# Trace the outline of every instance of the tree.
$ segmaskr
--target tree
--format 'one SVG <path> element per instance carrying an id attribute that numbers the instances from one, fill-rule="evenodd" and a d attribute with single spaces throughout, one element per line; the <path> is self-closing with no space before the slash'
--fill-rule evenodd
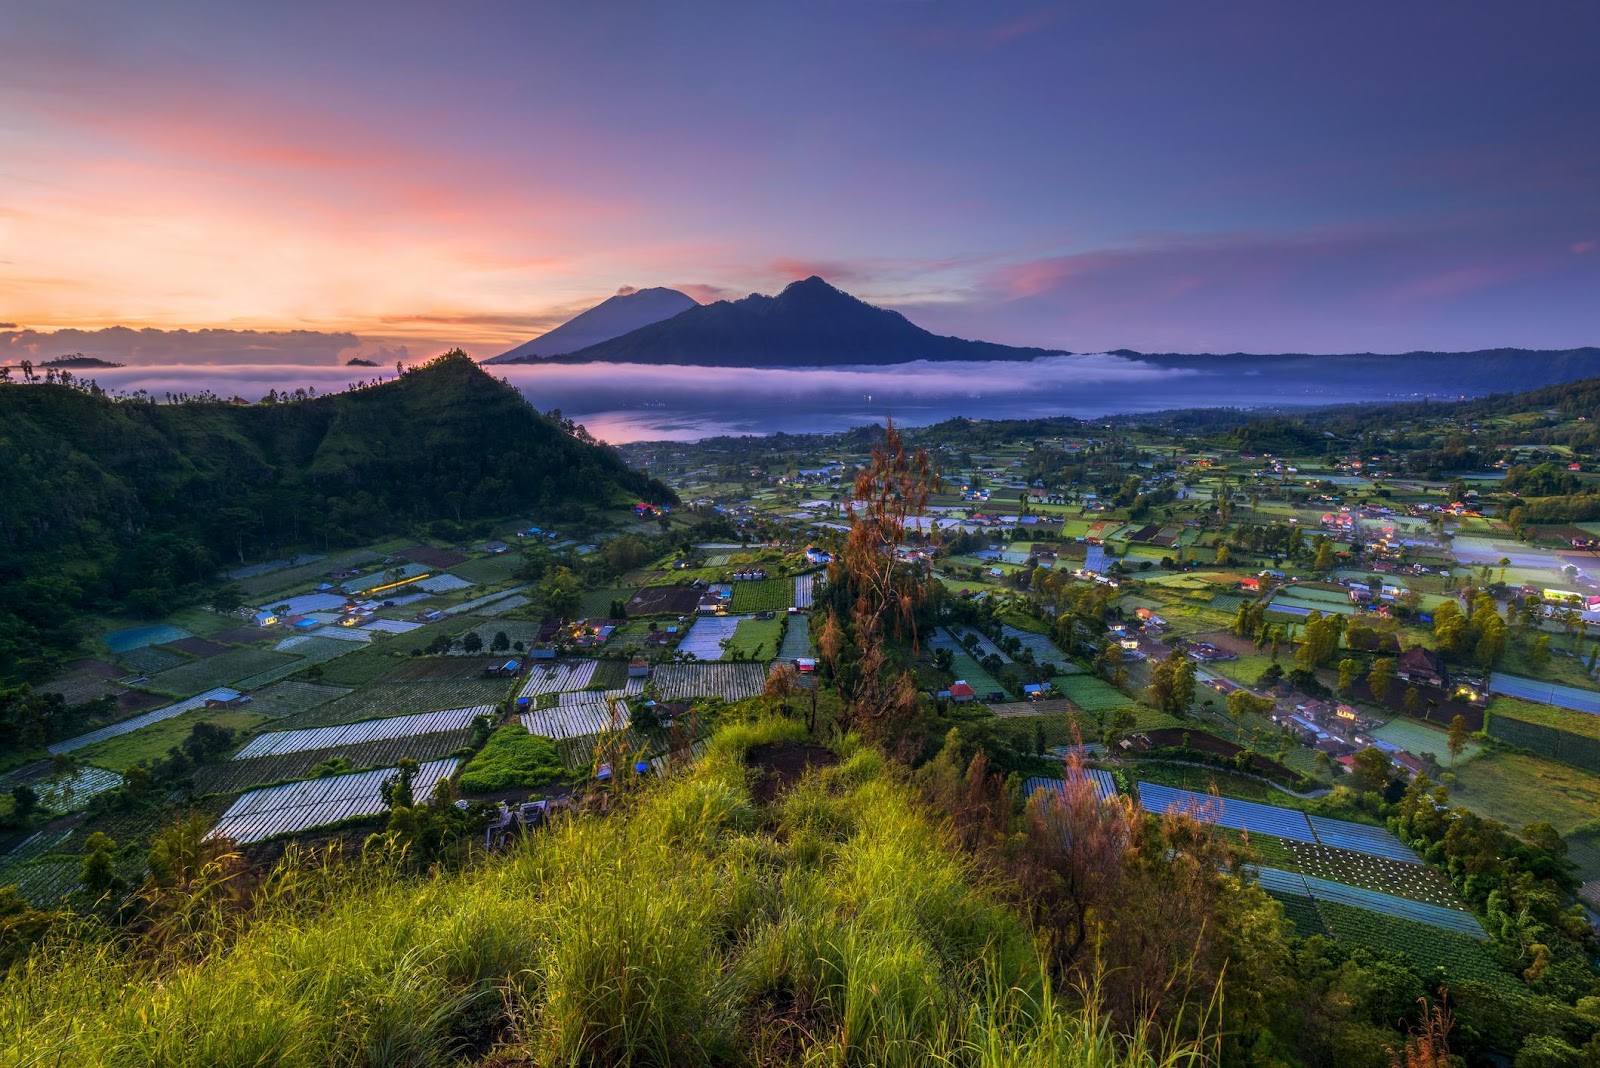
<path id="1" fill-rule="evenodd" d="M 1422 702 L 1420 690 L 1415 686 L 1408 686 L 1403 697 L 1403 706 L 1407 714 L 1415 716 L 1421 712 Z"/>
<path id="2" fill-rule="evenodd" d="M 1458 713 L 1451 721 L 1448 732 L 1447 745 L 1453 767 L 1467 744 L 1469 730 L 1465 718 Z"/>
<path id="3" fill-rule="evenodd" d="M 922 567 L 902 560 L 898 550 L 906 540 L 910 517 L 924 512 L 933 475 L 926 452 L 908 452 L 892 422 L 868 463 L 856 475 L 852 502 L 846 507 L 851 524 L 843 546 L 829 566 L 825 594 L 829 609 L 816 643 L 841 699 L 839 730 L 867 728 L 873 736 L 908 746 L 918 709 L 917 688 L 909 670 L 899 662 L 891 640 L 908 641 L 914 654 L 917 647 L 917 614 L 936 584 Z"/>
<path id="4" fill-rule="evenodd" d="M 508 636 L 505 631 L 501 630 L 496 632 L 491 641 L 490 646 L 491 652 L 499 653 L 509 649 L 511 644 Z"/>
<path id="5" fill-rule="evenodd" d="M 469 654 L 477 654 L 483 647 L 483 643 L 481 638 L 475 630 L 467 632 L 462 639 L 462 648 Z"/>
<path id="6" fill-rule="evenodd" d="M 1375 700 L 1380 703 L 1386 703 L 1396 673 L 1396 661 L 1391 658 L 1380 658 L 1373 663 L 1366 680 Z"/>
<path id="7" fill-rule="evenodd" d="M 1384 790 L 1388 782 L 1391 766 L 1390 758 L 1380 749 L 1370 746 L 1359 751 L 1354 755 L 1351 772 L 1353 781 L 1359 790 L 1375 792 Z"/>
<path id="8" fill-rule="evenodd" d="M 11 788 L 10 795 L 13 801 L 13 811 L 19 817 L 25 818 L 37 809 L 39 800 L 36 792 L 29 786 L 23 784 Z"/>
<path id="9" fill-rule="evenodd" d="M 407 756 L 398 762 L 395 773 L 384 780 L 380 788 L 380 795 L 386 807 L 392 811 L 403 808 L 410 808 L 414 806 L 413 784 L 419 769 L 418 761 Z"/>
<path id="10" fill-rule="evenodd" d="M 1312 566 L 1315 571 L 1326 571 L 1332 568 L 1334 562 L 1333 547 L 1331 540 L 1324 536 L 1317 538 L 1317 550 Z"/>
<path id="11" fill-rule="evenodd" d="M 581 584 L 569 567 L 558 566 L 546 572 L 538 587 L 538 595 L 548 612 L 554 616 L 565 618 L 576 612 L 581 601 Z"/>
<path id="12" fill-rule="evenodd" d="M 1548 634 L 1540 634 L 1535 639 L 1529 650 L 1527 658 L 1529 667 L 1538 672 L 1548 665 L 1551 655 L 1549 649 L 1550 639 Z"/>
<path id="13" fill-rule="evenodd" d="M 1337 689 L 1341 695 L 1348 695 L 1352 690 L 1359 667 L 1358 661 L 1349 658 L 1339 660 Z"/>
<path id="14" fill-rule="evenodd" d="M 85 840 L 85 851 L 80 870 L 80 882 L 85 893 L 91 900 L 98 901 L 122 885 L 122 881 L 116 872 L 113 858 L 118 843 L 102 832 L 94 832 Z"/>

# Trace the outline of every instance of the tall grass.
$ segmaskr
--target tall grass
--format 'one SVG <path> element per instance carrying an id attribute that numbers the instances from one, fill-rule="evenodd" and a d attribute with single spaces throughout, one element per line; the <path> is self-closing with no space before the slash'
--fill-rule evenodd
<path id="1" fill-rule="evenodd" d="M 0 986 L 0 1063 L 19 1065 L 213 1066 L 294 1065 L 430 1066 L 462 1063 L 492 1050 L 539 1065 L 664 1065 L 785 1063 L 823 1065 L 1109 1066 L 1195 1063 L 1195 1050 L 1160 1056 L 1154 1035 L 1115 1035 L 1101 1016 L 1052 991 L 1036 939 L 1019 916 L 987 891 L 874 750 L 856 748 L 842 765 L 817 771 L 765 811 L 751 803 L 742 756 L 752 744 L 798 736 L 793 723 L 774 721 L 725 728 L 691 772 L 643 791 L 612 815 L 575 818 L 462 872 L 416 878 L 376 863 L 354 872 L 290 859 L 252 921 L 234 937 L 196 942 L 194 952 L 157 958 L 106 941 L 79 943 L 31 961 Z"/>

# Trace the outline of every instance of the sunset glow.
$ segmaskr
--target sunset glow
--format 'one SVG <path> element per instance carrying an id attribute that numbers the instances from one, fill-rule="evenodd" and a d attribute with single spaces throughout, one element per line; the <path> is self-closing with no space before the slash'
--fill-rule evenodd
<path id="1" fill-rule="evenodd" d="M 1229 19 L 1172 4 L 1157 18 L 1043 6 L 803 5 L 787 10 L 607 5 L 604 14 L 494 4 L 467 17 L 446 9 L 198 6 L 61 3 L 11 12 L 0 60 L 0 319 L 36 332 L 113 326 L 318 331 L 360 338 L 353 351 L 422 355 L 455 343 L 487 356 L 538 334 L 625 285 L 674 285 L 702 300 L 772 289 L 815 272 L 940 332 L 1067 349 L 1339 351 L 1592 343 L 1600 329 L 1600 232 L 1588 47 L 1596 31 L 1593 9 L 1567 8 L 1526 29 L 1517 50 L 1502 50 L 1496 9 L 1458 9 L 1450 49 L 1432 45 L 1434 21 L 1387 11 L 1380 35 L 1357 12 L 1235 8 Z M 1300 84 L 1293 98 L 1267 89 L 1287 77 Z"/>

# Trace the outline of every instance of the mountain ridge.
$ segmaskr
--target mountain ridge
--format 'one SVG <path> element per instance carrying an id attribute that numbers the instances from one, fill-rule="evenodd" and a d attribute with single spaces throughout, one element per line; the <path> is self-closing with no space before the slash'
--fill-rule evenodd
<path id="1" fill-rule="evenodd" d="M 548 358 L 553 363 L 619 362 L 648 364 L 749 367 L 828 366 L 869 363 L 902 363 L 916 361 L 1023 361 L 1062 352 L 1040 348 L 1024 348 L 938 335 L 914 324 L 901 313 L 871 305 L 832 286 L 817 275 L 791 283 L 775 296 L 753 293 L 741 299 L 696 306 L 671 317 L 568 354 Z"/>
<path id="2" fill-rule="evenodd" d="M 698 305 L 694 299 L 679 291 L 666 287 L 651 287 L 614 295 L 538 337 L 482 362 L 488 364 L 531 362 L 580 350 L 677 315 Z"/>

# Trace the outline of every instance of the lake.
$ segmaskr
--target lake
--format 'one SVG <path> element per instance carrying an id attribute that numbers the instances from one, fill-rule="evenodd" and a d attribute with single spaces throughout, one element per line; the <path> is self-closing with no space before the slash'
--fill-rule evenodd
<path id="1" fill-rule="evenodd" d="M 689 440 L 727 434 L 830 432 L 893 418 L 902 425 L 925 425 L 958 416 L 981 418 L 1091 417 L 1197 407 L 1284 407 L 1421 398 L 1418 392 L 1396 393 L 1394 383 L 1335 373 L 1315 381 L 1260 370 L 1171 368 L 1117 356 L 1099 354 L 1046 357 L 1027 362 L 911 363 L 886 366 L 760 369 L 604 364 L 494 366 L 486 369 L 519 388 L 540 410 L 559 409 L 600 438 L 617 444 L 652 439 Z M 147 390 L 159 400 L 168 392 L 210 392 L 256 400 L 271 389 L 316 388 L 319 393 L 342 389 L 364 377 L 394 377 L 393 368 L 316 367 L 299 365 L 125 367 L 83 373 L 111 391 Z"/>

